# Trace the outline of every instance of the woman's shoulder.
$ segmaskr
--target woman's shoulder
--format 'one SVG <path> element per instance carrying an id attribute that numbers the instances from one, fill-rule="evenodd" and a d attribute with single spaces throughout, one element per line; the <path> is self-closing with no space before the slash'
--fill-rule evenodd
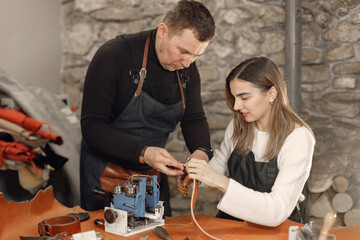
<path id="1" fill-rule="evenodd" d="M 293 134 L 308 134 L 312 135 L 312 132 L 305 126 L 301 126 L 297 124 L 296 123 L 294 130 L 290 133 Z"/>
<path id="2" fill-rule="evenodd" d="M 296 125 L 293 131 L 288 136 L 286 141 L 289 141 L 294 142 L 292 141 L 301 142 L 305 142 L 303 141 L 310 142 L 312 145 L 315 144 L 315 139 L 312 132 L 305 126 Z"/>

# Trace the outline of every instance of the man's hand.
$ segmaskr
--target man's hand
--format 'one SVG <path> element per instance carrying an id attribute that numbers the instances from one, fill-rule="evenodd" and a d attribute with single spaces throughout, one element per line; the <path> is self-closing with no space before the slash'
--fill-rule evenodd
<path id="1" fill-rule="evenodd" d="M 174 158 L 171 155 L 168 151 L 162 148 L 156 147 L 147 147 L 144 154 L 144 159 L 147 164 L 157 170 L 167 175 L 172 176 L 181 175 L 183 174 L 184 166 Z"/>
<path id="2" fill-rule="evenodd" d="M 179 176 L 178 177 L 177 181 L 178 189 L 184 196 L 188 196 L 189 192 L 189 188 L 187 186 L 193 182 L 193 178 L 192 180 L 187 173 L 186 171 L 183 175 Z M 208 155 L 203 151 L 201 150 L 195 150 L 189 157 L 188 159 L 190 159 L 194 158 L 203 160 L 207 162 L 209 161 Z"/>
<path id="3" fill-rule="evenodd" d="M 193 179 L 190 179 L 190 178 L 187 173 L 188 172 L 184 172 L 184 174 L 179 176 L 178 175 L 177 183 L 177 187 L 180 192 L 185 196 L 188 196 L 189 192 L 189 188 L 187 186 L 193 182 Z"/>

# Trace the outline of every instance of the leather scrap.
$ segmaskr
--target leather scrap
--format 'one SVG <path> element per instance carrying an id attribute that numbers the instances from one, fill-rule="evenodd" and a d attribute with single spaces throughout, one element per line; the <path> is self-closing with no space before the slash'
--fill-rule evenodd
<path id="1" fill-rule="evenodd" d="M 61 136 L 55 134 L 51 132 L 52 130 L 50 125 L 46 122 L 39 121 L 35 119 L 29 117 L 23 113 L 17 110 L 11 109 L 6 109 L 0 108 L 0 118 L 4 119 L 15 124 L 28 130 L 32 133 L 36 134 L 43 138 L 49 139 L 50 141 L 59 145 L 63 144 L 63 140 L 62 140 Z M 50 131 L 50 132 L 41 129 L 42 125 L 47 125 Z"/>
<path id="2" fill-rule="evenodd" d="M 36 166 L 33 161 L 35 154 L 30 148 L 21 143 L 15 142 L 7 142 L 0 140 L 0 166 L 2 166 L 4 158 L 7 159 L 26 163 L 30 163 L 32 165 L 36 172 L 36 174 L 40 174 Z"/>
<path id="3" fill-rule="evenodd" d="M 51 130 L 50 126 L 48 123 L 39 121 L 31 118 L 19 111 L 14 109 L 6 109 L 0 108 L 0 118 L 2 118 L 14 123 L 25 128 L 34 132 L 35 132 L 40 129 L 43 124 L 48 125 L 49 129 Z"/>
<path id="4" fill-rule="evenodd" d="M 11 122 L 4 119 L 0 118 L 0 130 L 1 132 L 5 132 L 9 134 L 13 137 L 13 141 L 20 142 L 32 148 L 42 147 L 45 143 L 49 142 L 49 139 L 44 139 L 37 135 L 33 134 L 25 129 Z"/>
<path id="5" fill-rule="evenodd" d="M 105 192 L 112 192 L 114 188 L 115 185 L 120 184 L 122 185 L 126 181 L 132 176 L 137 174 L 146 175 L 157 175 L 158 184 L 159 182 L 160 184 L 160 173 L 156 170 L 152 168 L 151 169 L 143 170 L 138 170 L 126 169 L 119 165 L 109 162 L 106 166 L 103 172 L 100 177 L 100 182 L 101 186 Z"/>

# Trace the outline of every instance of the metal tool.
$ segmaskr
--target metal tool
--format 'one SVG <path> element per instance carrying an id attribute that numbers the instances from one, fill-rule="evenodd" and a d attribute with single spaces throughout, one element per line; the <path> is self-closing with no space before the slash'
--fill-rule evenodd
<path id="1" fill-rule="evenodd" d="M 305 238 L 305 239 L 310 240 L 317 240 L 319 238 L 320 232 L 320 231 L 314 222 L 315 221 L 310 221 L 310 222 L 305 224 L 303 228 L 302 226 L 302 233 Z"/>
<path id="2" fill-rule="evenodd" d="M 163 227 L 159 226 L 155 227 L 155 234 L 159 237 L 164 240 L 172 240 L 172 239 L 165 229 Z"/>
<path id="3" fill-rule="evenodd" d="M 109 205 L 105 204 L 104 215 L 104 219 L 105 231 L 122 236 L 128 236 L 142 232 L 165 224 L 164 215 L 164 209 L 163 202 L 159 201 L 160 195 L 160 191 L 157 182 L 157 175 L 150 176 L 144 175 L 134 175 L 122 185 L 119 184 L 115 185 L 111 194 L 94 189 L 91 191 L 105 196 L 111 196 L 110 203 Z M 101 220 L 96 220 L 95 224 L 101 225 Z"/>
<path id="4" fill-rule="evenodd" d="M 104 237 L 99 233 L 101 232 L 96 232 L 93 230 L 85 232 L 84 232 L 73 234 L 72 237 L 63 239 L 61 240 L 104 240 Z"/>
<path id="5" fill-rule="evenodd" d="M 69 235 L 68 234 L 67 232 L 61 232 L 63 233 L 59 233 L 51 237 L 47 236 L 20 236 L 20 240 L 55 240 L 60 239 Z"/>
<path id="6" fill-rule="evenodd" d="M 305 239 L 298 226 L 290 226 L 288 232 L 288 240 L 305 240 Z"/>
<path id="7" fill-rule="evenodd" d="M 62 238 L 68 236 L 67 232 L 63 232 L 55 235 L 56 236 L 51 237 L 47 236 L 42 236 L 24 237 L 22 236 L 21 235 L 20 240 L 60 240 L 58 239 L 65 240 L 104 240 L 104 237 L 99 233 L 101 232 L 96 232 L 94 230 L 90 231 L 72 234 L 72 237 L 66 238 Z"/>
<path id="8" fill-rule="evenodd" d="M 310 222 L 305 224 L 301 229 L 297 226 L 290 226 L 289 229 L 288 240 L 324 240 L 329 239 L 334 240 L 337 238 L 333 235 L 328 233 L 329 230 L 335 221 L 336 217 L 336 213 L 329 213 L 325 216 L 324 221 L 324 225 L 322 230 L 321 233 L 314 221 L 310 221 Z"/>

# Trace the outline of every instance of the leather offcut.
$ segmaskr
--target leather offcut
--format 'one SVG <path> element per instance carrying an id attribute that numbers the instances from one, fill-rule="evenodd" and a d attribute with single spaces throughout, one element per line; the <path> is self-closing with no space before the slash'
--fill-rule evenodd
<path id="1" fill-rule="evenodd" d="M 136 174 L 145 175 L 151 175 L 149 176 L 156 175 L 157 177 L 158 183 L 160 183 L 160 173 L 156 170 L 152 168 L 150 169 L 142 170 L 138 170 L 126 169 L 119 165 L 109 162 L 106 166 L 103 172 L 100 177 L 100 182 L 101 186 L 105 192 L 112 192 L 114 187 L 114 185 L 121 184 L 121 185 L 133 175 L 138 175 Z"/>

